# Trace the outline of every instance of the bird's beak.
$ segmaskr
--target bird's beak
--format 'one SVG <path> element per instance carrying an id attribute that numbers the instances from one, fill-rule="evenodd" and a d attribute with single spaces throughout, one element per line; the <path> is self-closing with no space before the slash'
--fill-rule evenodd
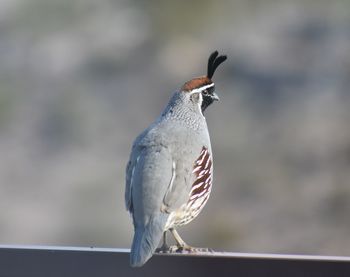
<path id="1" fill-rule="evenodd" d="M 217 101 L 221 100 L 220 99 L 216 93 L 214 92 L 211 97 L 213 100 Z"/>

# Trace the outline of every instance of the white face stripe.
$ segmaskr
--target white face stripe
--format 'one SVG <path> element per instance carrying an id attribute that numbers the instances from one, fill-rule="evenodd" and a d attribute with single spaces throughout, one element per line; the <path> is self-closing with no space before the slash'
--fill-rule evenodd
<path id="1" fill-rule="evenodd" d="M 204 86 L 203 86 L 199 88 L 193 89 L 191 92 L 190 90 L 190 94 L 197 93 L 201 92 L 206 89 L 214 86 L 214 83 L 211 83 L 211 84 Z"/>
<path id="2" fill-rule="evenodd" d="M 199 93 L 200 100 L 198 102 L 198 109 L 201 115 L 204 117 L 204 115 L 203 115 L 201 106 L 203 101 L 203 98 L 201 92 L 211 87 L 214 87 L 214 83 L 212 83 L 207 85 L 206 85 L 192 90 L 191 92 L 190 90 L 189 95 L 196 94 L 194 93 Z"/>

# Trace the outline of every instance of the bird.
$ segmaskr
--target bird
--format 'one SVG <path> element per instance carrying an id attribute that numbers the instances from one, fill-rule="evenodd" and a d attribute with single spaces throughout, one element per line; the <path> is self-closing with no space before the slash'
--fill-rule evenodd
<path id="1" fill-rule="evenodd" d="M 209 56 L 206 75 L 194 78 L 184 83 L 181 88 L 175 91 L 166 107 L 157 119 L 134 140 L 129 160 L 126 167 L 125 205 L 132 218 L 134 229 L 134 234 L 130 254 L 130 266 L 135 267 L 143 266 L 152 256 L 157 251 L 161 252 L 182 251 L 194 252 L 198 249 L 185 243 L 176 230 L 176 228 L 189 223 L 199 214 L 207 202 L 212 189 L 213 175 L 213 157 L 210 139 L 204 112 L 213 102 L 220 99 L 215 92 L 215 85 L 212 78 L 218 66 L 227 59 L 227 55 L 219 55 L 216 50 Z M 169 248 L 166 243 L 166 234 L 167 230 L 173 235 L 177 245 Z M 161 247 L 157 247 L 163 238 L 163 243 Z"/>

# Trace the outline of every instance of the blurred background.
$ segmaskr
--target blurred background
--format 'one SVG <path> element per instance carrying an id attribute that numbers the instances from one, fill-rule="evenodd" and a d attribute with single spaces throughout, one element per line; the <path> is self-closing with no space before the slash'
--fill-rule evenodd
<path id="1" fill-rule="evenodd" d="M 159 115 L 174 91 L 189 79 L 206 73 L 207 58 L 214 49 L 228 55 L 228 60 L 217 70 L 214 79 L 221 100 L 206 111 L 214 151 L 215 175 L 214 188 L 208 204 L 196 220 L 179 230 L 185 240 L 194 246 L 209 247 L 219 251 L 343 255 L 350 255 L 350 92 L 350 2 L 345 0 L 313 0 L 260 1 L 254 0 L 220 1 L 52 0 L 0 0 L 0 244 L 23 244 L 116 247 L 129 247 L 133 231 L 131 221 L 124 205 L 124 171 L 133 139 Z"/>

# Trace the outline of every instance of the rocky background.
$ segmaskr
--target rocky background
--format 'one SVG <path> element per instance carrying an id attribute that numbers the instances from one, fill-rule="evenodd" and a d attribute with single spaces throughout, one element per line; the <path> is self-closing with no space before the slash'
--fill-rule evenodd
<path id="1" fill-rule="evenodd" d="M 133 226 L 124 206 L 124 172 L 132 141 L 163 109 L 172 93 L 190 78 L 205 74 L 208 55 L 216 49 L 228 55 L 228 60 L 218 70 L 214 78 L 221 101 L 208 109 L 206 115 L 211 134 L 215 167 L 214 189 L 206 208 L 195 221 L 179 230 L 185 240 L 194 245 L 226 251 L 339 255 L 350 255 L 350 2 L 345 0 L 227 1 L 201 1 L 51 0 L 0 0 L 0 244 L 26 244 L 115 247 L 130 247 Z"/>

